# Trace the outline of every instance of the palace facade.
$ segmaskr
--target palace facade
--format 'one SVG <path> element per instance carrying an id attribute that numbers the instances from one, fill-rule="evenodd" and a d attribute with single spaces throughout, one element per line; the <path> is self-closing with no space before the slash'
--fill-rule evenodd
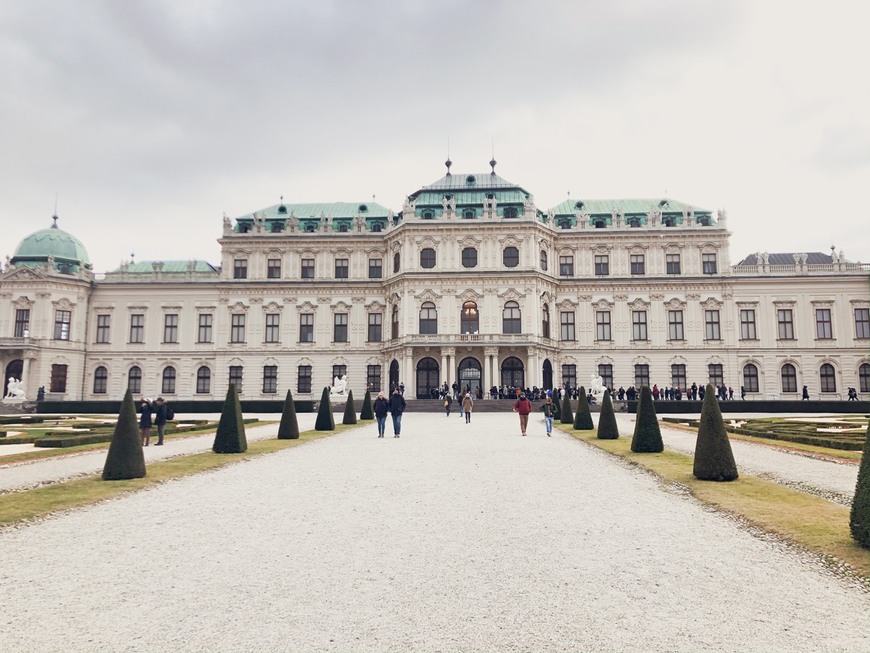
<path id="1" fill-rule="evenodd" d="M 46 399 L 118 399 L 128 387 L 137 395 L 184 399 L 222 399 L 232 382 L 244 398 L 282 398 L 289 388 L 297 398 L 318 398 L 322 388 L 344 373 L 356 394 L 404 383 L 408 397 L 425 397 L 443 383 L 474 387 L 587 385 L 598 374 L 608 387 L 652 385 L 679 387 L 708 383 L 746 389 L 746 398 L 799 399 L 804 385 L 812 398 L 845 399 L 849 386 L 870 399 L 870 266 L 846 261 L 842 253 L 751 254 L 731 265 L 726 216 L 668 198 L 595 200 L 571 199 L 544 210 L 529 191 L 496 175 L 494 160 L 491 173 L 451 174 L 411 194 L 398 213 L 376 203 L 279 204 L 223 222 L 220 266 L 197 260 L 133 262 L 96 276 L 80 241 L 54 224 L 25 238 L 0 274 L 0 362 L 6 378 L 20 378 L 30 400 L 44 387 Z"/>

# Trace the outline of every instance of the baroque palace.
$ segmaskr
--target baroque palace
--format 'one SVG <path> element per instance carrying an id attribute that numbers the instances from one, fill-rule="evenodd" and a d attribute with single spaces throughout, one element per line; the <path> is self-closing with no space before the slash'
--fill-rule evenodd
<path id="1" fill-rule="evenodd" d="M 546 210 L 538 207 L 531 192 L 492 173 L 453 174 L 447 161 L 447 175 L 411 194 L 398 213 L 376 203 L 279 204 L 223 222 L 220 266 L 200 261 L 130 262 L 111 272 L 95 276 L 84 245 L 54 224 L 25 238 L 0 273 L 0 359 L 5 379 L 19 379 L 29 400 L 43 387 L 46 399 L 75 400 L 118 399 L 129 386 L 134 394 L 178 399 L 221 399 L 233 382 L 244 399 L 282 398 L 288 388 L 299 398 L 316 398 L 335 376 L 347 375 L 348 387 L 358 393 L 405 384 L 407 397 L 426 397 L 443 383 L 475 387 L 585 385 L 596 374 L 610 387 L 651 385 L 681 387 L 710 382 L 745 390 L 747 399 L 799 399 L 804 385 L 812 398 L 844 399 L 852 386 L 863 400 L 870 397 L 870 265 L 845 261 L 842 253 L 751 254 L 731 266 L 726 216 L 668 198 L 592 200 L 570 199 Z"/>

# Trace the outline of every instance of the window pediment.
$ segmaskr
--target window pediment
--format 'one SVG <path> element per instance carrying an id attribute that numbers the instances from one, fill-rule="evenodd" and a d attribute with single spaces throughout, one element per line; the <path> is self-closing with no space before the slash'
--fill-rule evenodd
<path id="1" fill-rule="evenodd" d="M 26 309 L 31 307 L 35 304 L 35 300 L 31 300 L 26 296 L 21 296 L 12 302 L 14 307 L 20 309 Z M 112 307 L 110 306 L 106 308 L 110 311 Z"/>
<path id="2" fill-rule="evenodd" d="M 683 301 L 676 297 L 673 297 L 665 303 L 666 308 L 673 310 L 677 310 L 682 309 L 686 307 L 686 302 Z"/>
<path id="3" fill-rule="evenodd" d="M 702 302 L 702 306 L 707 309 L 714 309 L 721 308 L 723 304 L 721 301 L 713 297 L 709 297 Z"/>
<path id="4" fill-rule="evenodd" d="M 467 289 L 457 296 L 457 298 L 462 301 L 473 301 L 477 302 L 485 296 L 472 289 Z"/>
<path id="5" fill-rule="evenodd" d="M 249 308 L 248 306 L 239 301 L 227 307 L 231 313 L 247 313 Z"/>
<path id="6" fill-rule="evenodd" d="M 316 312 L 317 306 L 309 301 L 306 301 L 296 306 L 298 312 L 303 313 L 311 313 Z"/>
<path id="7" fill-rule="evenodd" d="M 636 310 L 644 310 L 650 307 L 650 303 L 646 301 L 641 298 L 636 298 L 628 304 L 630 308 Z"/>
<path id="8" fill-rule="evenodd" d="M 73 308 L 76 304 L 72 302 L 67 298 L 64 297 L 60 299 L 52 302 L 56 309 L 69 310 Z"/>

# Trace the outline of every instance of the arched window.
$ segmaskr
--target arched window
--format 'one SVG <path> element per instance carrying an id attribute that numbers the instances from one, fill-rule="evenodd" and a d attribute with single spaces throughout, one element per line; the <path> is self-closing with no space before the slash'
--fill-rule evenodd
<path id="1" fill-rule="evenodd" d="M 748 393 L 755 393 L 759 392 L 759 384 L 758 369 L 756 365 L 750 363 L 744 366 L 743 371 L 743 384 L 744 390 Z"/>
<path id="2" fill-rule="evenodd" d="M 548 267 L 548 255 L 546 250 L 540 250 L 540 266 L 543 271 L 547 271 Z"/>
<path id="3" fill-rule="evenodd" d="M 400 269 L 400 254 L 401 253 L 397 252 L 394 254 L 393 261 L 393 271 L 394 273 L 398 273 Z"/>
<path id="4" fill-rule="evenodd" d="M 419 319 L 419 334 L 437 334 L 437 310 L 434 303 L 430 302 L 424 302 L 421 307 Z"/>
<path id="5" fill-rule="evenodd" d="M 858 374 L 859 378 L 859 392 L 865 393 L 870 391 L 870 364 L 865 363 L 860 365 Z"/>
<path id="6" fill-rule="evenodd" d="M 550 338 L 550 313 L 548 304 L 544 303 L 542 311 L 542 336 L 545 338 Z"/>
<path id="7" fill-rule="evenodd" d="M 205 366 L 200 366 L 197 371 L 196 390 L 196 394 L 210 394 L 211 376 L 211 371 L 209 367 Z"/>
<path id="8" fill-rule="evenodd" d="M 524 371 L 524 365 L 517 357 L 508 357 L 502 362 L 501 369 L 501 385 L 510 387 L 521 388 L 525 388 Z"/>
<path id="9" fill-rule="evenodd" d="M 162 381 L 161 392 L 164 394 L 175 394 L 176 390 L 176 372 L 175 368 L 171 366 L 167 366 L 163 371 L 162 376 Z"/>
<path id="10" fill-rule="evenodd" d="M 518 248 L 511 246 L 504 248 L 503 255 L 503 262 L 506 267 L 512 268 L 517 266 L 519 262 L 519 253 Z"/>
<path id="11" fill-rule="evenodd" d="M 128 374 L 128 388 L 132 394 L 139 394 L 142 390 L 141 384 L 142 378 L 142 373 L 141 368 L 137 366 L 130 367 Z"/>
<path id="12" fill-rule="evenodd" d="M 100 366 L 95 369 L 94 376 L 94 383 L 93 390 L 94 394 L 105 394 L 107 391 L 107 383 L 108 375 L 107 368 L 103 366 Z"/>
<path id="13" fill-rule="evenodd" d="M 397 339 L 399 336 L 399 309 L 398 304 L 394 304 L 392 308 L 391 315 L 391 339 Z"/>
<path id="14" fill-rule="evenodd" d="M 820 391 L 823 393 L 831 393 L 836 392 L 836 379 L 834 366 L 828 363 L 826 363 L 821 365 L 820 370 Z"/>
<path id="15" fill-rule="evenodd" d="M 420 266 L 425 269 L 430 269 L 435 267 L 436 263 L 436 251 L 432 248 L 424 248 L 420 250 Z"/>
<path id="16" fill-rule="evenodd" d="M 782 393 L 797 393 L 797 381 L 796 368 L 791 363 L 786 363 L 781 370 Z"/>
<path id="17" fill-rule="evenodd" d="M 433 391 L 437 394 L 437 390 L 440 386 L 439 371 L 439 365 L 434 359 L 427 357 L 420 360 L 417 365 L 416 386 L 416 395 L 418 399 L 430 398 L 433 397 Z"/>
<path id="18" fill-rule="evenodd" d="M 516 301 L 509 301 L 505 303 L 503 311 L 503 334 L 517 334 L 521 333 L 521 315 L 519 305 Z"/>
<path id="19" fill-rule="evenodd" d="M 476 248 L 471 247 L 467 247 L 462 250 L 462 266 L 466 268 L 473 268 L 477 266 L 478 258 L 478 253 Z"/>
<path id="20" fill-rule="evenodd" d="M 468 301 L 463 304 L 461 315 L 461 333 L 466 334 L 474 334 L 479 332 L 479 315 L 477 305 L 474 301 Z"/>

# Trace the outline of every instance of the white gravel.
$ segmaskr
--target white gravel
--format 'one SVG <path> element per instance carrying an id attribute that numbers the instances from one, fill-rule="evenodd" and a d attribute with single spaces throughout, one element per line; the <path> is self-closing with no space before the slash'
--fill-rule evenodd
<path id="1" fill-rule="evenodd" d="M 814 558 L 745 531 L 730 520 L 662 487 L 651 477 L 559 432 L 547 439 L 539 419 L 533 419 L 529 437 L 520 437 L 515 414 L 477 414 L 467 427 L 458 417 L 407 413 L 401 439 L 376 439 L 374 425 L 204 474 L 0 534 L 0 651 L 651 651 L 870 651 L 870 595 L 861 587 L 829 572 Z"/>

